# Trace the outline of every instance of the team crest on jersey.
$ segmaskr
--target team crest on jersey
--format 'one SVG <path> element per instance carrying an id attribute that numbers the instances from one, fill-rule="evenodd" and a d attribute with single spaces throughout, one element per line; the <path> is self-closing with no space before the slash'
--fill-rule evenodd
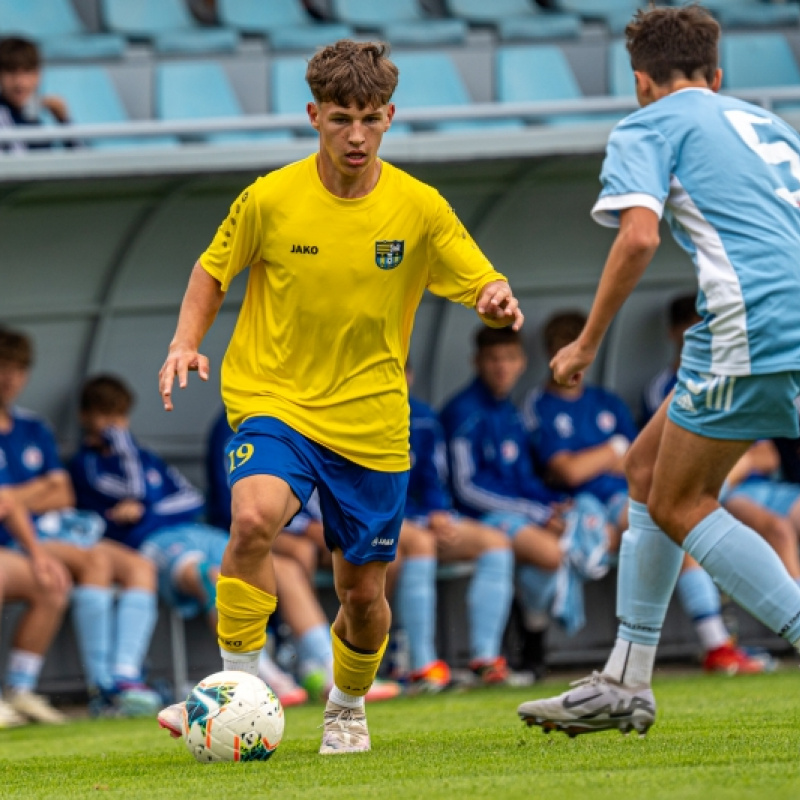
<path id="1" fill-rule="evenodd" d="M 402 262 L 404 254 L 404 240 L 382 240 L 375 243 L 375 261 L 377 266 L 383 270 L 388 270 L 396 268 Z"/>
<path id="2" fill-rule="evenodd" d="M 568 438 L 574 435 L 574 425 L 571 416 L 565 413 L 560 413 L 555 416 L 554 423 L 557 434 L 562 438 Z"/>
<path id="3" fill-rule="evenodd" d="M 30 445 L 24 449 L 22 456 L 22 462 L 26 469 L 31 472 L 35 472 L 42 468 L 43 462 L 43 455 L 41 450 L 35 445 Z"/>
<path id="4" fill-rule="evenodd" d="M 162 479 L 157 469 L 151 468 L 146 471 L 145 477 L 148 484 L 153 487 L 159 487 L 162 483 Z"/>
<path id="5" fill-rule="evenodd" d="M 501 445 L 501 455 L 504 462 L 509 464 L 513 463 L 517 460 L 519 453 L 519 449 L 517 443 L 512 440 L 504 440 Z"/>
<path id="6" fill-rule="evenodd" d="M 616 418 L 614 414 L 608 410 L 604 410 L 599 413 L 597 417 L 597 424 L 599 429 L 604 433 L 610 433 L 616 428 Z"/>

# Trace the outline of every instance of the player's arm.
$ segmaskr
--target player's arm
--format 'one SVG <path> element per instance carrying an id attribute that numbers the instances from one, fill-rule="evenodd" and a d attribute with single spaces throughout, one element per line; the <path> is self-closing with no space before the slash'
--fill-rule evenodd
<path id="1" fill-rule="evenodd" d="M 168 355 L 159 373 L 159 388 L 165 410 L 169 411 L 173 409 L 172 396 L 173 384 L 177 375 L 179 388 L 185 388 L 188 382 L 188 371 L 196 371 L 202 380 L 209 380 L 209 359 L 198 352 L 200 344 L 213 323 L 224 299 L 225 294 L 219 281 L 206 271 L 198 260 L 193 269 L 181 306 L 176 331 L 168 350 Z"/>
<path id="2" fill-rule="evenodd" d="M 556 482 L 570 488 L 579 486 L 595 478 L 607 473 L 623 474 L 622 459 L 625 451 L 621 437 L 573 452 L 569 451 L 561 451 L 553 455 L 546 465 Z"/>
<path id="3" fill-rule="evenodd" d="M 62 469 L 49 471 L 25 482 L 8 487 L 8 491 L 12 493 L 18 502 L 33 514 L 42 514 L 50 511 L 73 507 L 75 503 L 75 498 L 71 482 L 68 473 Z"/>
<path id="4" fill-rule="evenodd" d="M 575 385 L 578 378 L 594 360 L 603 338 L 614 317 L 637 284 L 653 257 L 659 245 L 659 217 L 651 208 L 637 207 L 620 210 L 620 227 L 605 264 L 596 295 L 586 323 L 578 339 L 560 350 L 550 363 L 554 378 L 560 384 Z"/>

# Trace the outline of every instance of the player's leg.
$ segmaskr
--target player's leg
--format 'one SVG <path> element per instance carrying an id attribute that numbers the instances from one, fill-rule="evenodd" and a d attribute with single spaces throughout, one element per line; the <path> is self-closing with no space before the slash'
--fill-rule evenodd
<path id="1" fill-rule="evenodd" d="M 508 679 L 508 667 L 501 653 L 502 639 L 507 622 L 513 596 L 514 560 L 509 539 L 502 531 L 465 517 L 458 517 L 453 520 L 456 535 L 447 539 L 437 538 L 437 554 L 441 562 L 474 561 L 475 569 L 467 594 L 467 605 L 470 627 L 471 668 L 485 683 L 501 683 Z"/>
<path id="2" fill-rule="evenodd" d="M 146 716 L 156 712 L 160 704 L 160 695 L 145 685 L 143 674 L 143 667 L 157 619 L 158 611 L 157 586 L 157 571 L 154 562 L 133 548 L 105 538 L 97 545 L 110 559 L 113 580 L 118 589 L 115 612 L 115 637 L 111 661 L 115 690 L 118 697 L 113 698 L 116 706 L 127 716 Z"/>
<path id="3" fill-rule="evenodd" d="M 71 601 L 73 626 L 75 630 L 91 698 L 90 709 L 91 713 L 98 713 L 102 710 L 95 699 L 103 693 L 112 693 L 114 688 L 112 668 L 114 629 L 114 608 L 113 571 L 110 557 L 103 547 L 80 548 L 72 544 L 55 540 L 46 540 L 42 546 L 63 563 L 71 574 L 74 584 Z"/>
<path id="4" fill-rule="evenodd" d="M 36 580 L 30 560 L 21 554 L 6 548 L 0 548 L 0 584 L 3 602 L 23 602 L 26 608 L 17 625 L 12 641 L 6 669 L 6 687 L 8 691 L 8 703 L 0 699 L 0 728 L 23 724 L 30 719 L 43 723 L 54 724 L 64 722 L 66 718 L 35 692 L 45 655 L 60 627 L 69 601 L 69 580 L 65 578 L 63 590 L 52 589 L 44 590 Z"/>
<path id="5" fill-rule="evenodd" d="M 611 729 L 646 731 L 655 719 L 655 703 L 650 687 L 656 649 L 671 595 L 677 581 L 684 554 L 655 524 L 648 513 L 646 503 L 652 480 L 654 466 L 666 418 L 667 400 L 632 444 L 626 458 L 626 472 L 629 488 L 628 528 L 623 535 L 620 548 L 617 581 L 617 613 L 619 624 L 616 640 L 602 673 L 595 673 L 564 694 L 551 698 L 523 703 L 518 708 L 519 715 L 528 725 L 539 724 L 546 730 L 560 729 L 573 734 Z M 621 709 L 622 713 L 611 715 L 610 709 Z"/>
<path id="6" fill-rule="evenodd" d="M 316 543 L 302 532 L 292 531 L 291 527 L 282 531 L 275 539 L 272 551 L 274 555 L 279 555 L 290 559 L 302 566 L 308 581 L 313 582 L 319 559 L 319 549 Z"/>

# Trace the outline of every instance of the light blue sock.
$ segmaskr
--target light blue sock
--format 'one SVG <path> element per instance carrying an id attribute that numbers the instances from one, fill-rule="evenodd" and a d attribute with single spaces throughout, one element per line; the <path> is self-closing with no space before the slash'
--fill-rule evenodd
<path id="1" fill-rule="evenodd" d="M 485 552 L 475 561 L 475 570 L 467 595 L 467 604 L 470 623 L 471 649 L 473 659 L 484 659 L 495 658 L 500 654 L 502 638 L 506 626 L 513 593 L 513 556 L 510 549 L 498 549 Z"/>
<path id="2" fill-rule="evenodd" d="M 111 667 L 112 644 L 114 623 L 113 590 L 107 587 L 93 586 L 78 586 L 73 589 L 71 597 L 73 622 L 87 680 L 89 687 L 109 689 L 113 686 Z"/>
<path id="3" fill-rule="evenodd" d="M 157 601 L 155 593 L 145 590 L 134 589 L 121 592 L 118 602 L 116 620 L 116 645 L 113 671 L 115 679 L 132 680 L 140 680 L 142 672 L 142 666 L 147 653 L 150 641 L 157 619 Z"/>
<path id="4" fill-rule="evenodd" d="M 435 584 L 436 560 L 432 558 L 409 558 L 403 561 L 397 587 L 397 604 L 400 621 L 408 637 L 412 671 L 419 670 L 437 659 L 434 645 L 436 604 Z"/>
<path id="5" fill-rule="evenodd" d="M 719 508 L 701 521 L 686 537 L 683 548 L 705 568 L 720 588 L 741 606 L 768 627 L 794 644 L 800 639 L 800 588 L 791 578 L 774 550 L 754 531 L 737 520 L 726 510 Z"/>
<path id="6" fill-rule="evenodd" d="M 617 582 L 617 614 L 619 621 L 618 637 L 628 642 L 656 647 L 659 640 L 668 605 L 676 584 L 684 557 L 681 548 L 670 539 L 652 520 L 644 504 L 631 500 L 629 506 L 629 529 L 623 534 L 619 558 Z"/>
<path id="7" fill-rule="evenodd" d="M 297 655 L 301 674 L 315 667 L 328 669 L 333 661 L 333 654 L 330 631 L 330 626 L 324 623 L 308 630 L 299 637 L 296 642 Z"/>
<path id="8" fill-rule="evenodd" d="M 703 569 L 694 568 L 686 570 L 680 574 L 677 585 L 678 594 L 683 610 L 692 621 L 696 622 L 721 614 L 721 604 L 719 592 L 710 575 Z"/>
<path id="9" fill-rule="evenodd" d="M 12 649 L 9 655 L 6 670 L 6 685 L 10 690 L 18 692 L 31 692 L 35 690 L 45 657 L 34 652 Z"/>

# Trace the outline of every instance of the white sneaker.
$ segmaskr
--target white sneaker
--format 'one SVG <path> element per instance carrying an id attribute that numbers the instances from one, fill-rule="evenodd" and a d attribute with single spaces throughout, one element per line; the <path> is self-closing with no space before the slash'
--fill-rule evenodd
<path id="1" fill-rule="evenodd" d="M 185 701 L 170 705 L 160 711 L 157 716 L 157 720 L 160 727 L 167 730 L 172 738 L 182 738 L 182 725 L 186 702 Z"/>
<path id="2" fill-rule="evenodd" d="M 562 730 L 572 738 L 578 734 L 616 729 L 626 734 L 634 730 L 644 735 L 655 721 L 656 707 L 653 693 L 649 686 L 629 688 L 595 671 L 591 676 L 572 683 L 573 689 L 555 697 L 525 702 L 518 707 L 518 714 L 528 726 L 539 725 L 547 733 L 553 730 Z"/>
<path id="3" fill-rule="evenodd" d="M 321 754 L 334 754 L 369 751 L 371 746 L 364 708 L 356 709 L 341 706 L 328 700 L 324 714 L 322 743 L 319 752 Z"/>
<path id="4" fill-rule="evenodd" d="M 4 700 L 0 699 L 0 729 L 6 729 L 23 726 L 28 724 L 28 719 L 19 714 L 9 703 Z"/>
<path id="5" fill-rule="evenodd" d="M 67 717 L 62 713 L 53 707 L 45 697 L 26 690 L 10 690 L 8 697 L 8 703 L 17 714 L 28 720 L 44 724 L 57 725 L 67 723 Z"/>

